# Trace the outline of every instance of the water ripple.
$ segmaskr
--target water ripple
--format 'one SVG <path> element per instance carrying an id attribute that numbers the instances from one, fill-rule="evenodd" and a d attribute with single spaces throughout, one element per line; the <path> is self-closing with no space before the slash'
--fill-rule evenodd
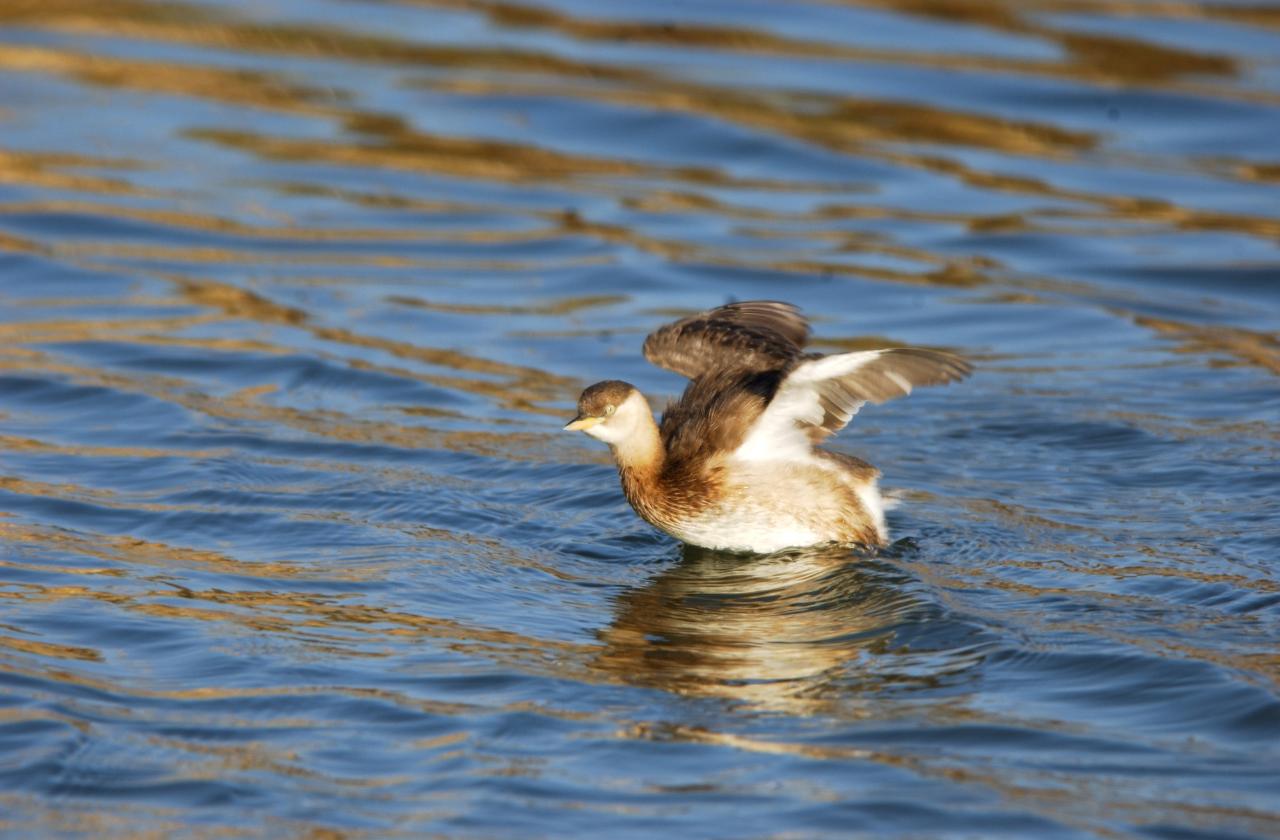
<path id="1" fill-rule="evenodd" d="M 1280 637 L 1277 305 L 1276 8 L 1201 2 L 825 3 L 653 6 L 498 0 L 363 0 L 275 5 L 59 0 L 0 8 L 0 734 L 0 832 L 17 835 L 545 836 L 762 835 L 1273 837 Z M 658 399 L 683 387 L 637 352 L 654 325 L 731 298 L 791 299 L 814 316 L 819 351 L 923 343 L 973 357 L 979 373 L 963 386 L 864 411 L 836 446 L 875 462 L 894 498 L 894 544 L 881 552 L 815 551 L 745 559 L 679 546 L 633 517 L 605 453 L 558 431 L 584 383 L 622 377 Z"/>

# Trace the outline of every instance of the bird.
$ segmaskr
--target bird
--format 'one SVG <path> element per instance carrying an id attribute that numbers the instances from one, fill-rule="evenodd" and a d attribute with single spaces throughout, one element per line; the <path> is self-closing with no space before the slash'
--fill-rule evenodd
<path id="1" fill-rule="evenodd" d="M 649 362 L 690 379 L 680 399 L 668 403 L 658 423 L 643 393 L 628 382 L 607 379 L 585 388 L 577 404 L 577 414 L 563 429 L 582 432 L 609 445 L 626 498 L 640 518 L 686 544 L 719 551 L 759 554 L 831 544 L 876 548 L 888 542 L 884 501 L 878 488 L 879 470 L 863 460 L 816 445 L 843 429 L 866 402 L 879 403 L 909 394 L 915 387 L 959 382 L 971 373 L 972 364 L 956 354 L 918 347 L 896 347 L 826 355 L 804 351 L 811 333 L 809 322 L 797 307 L 781 300 L 737 301 L 664 325 L 646 337 L 642 352 Z"/>

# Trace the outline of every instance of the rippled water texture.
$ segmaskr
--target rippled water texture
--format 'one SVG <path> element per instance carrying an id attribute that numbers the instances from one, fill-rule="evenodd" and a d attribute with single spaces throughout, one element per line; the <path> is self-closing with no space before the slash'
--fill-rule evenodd
<path id="1" fill-rule="evenodd" d="M 579 0 L 280 0 L 182 4 L 163 0 L 0 1 L 0 833 L 7 836 L 612 837 L 1280 837 L 1280 3 L 1204 0 L 845 0 L 622 3 Z M 747 559 L 687 549 L 636 520 L 598 443 L 559 431 L 585 383 L 623 377 L 659 401 L 683 383 L 640 358 L 642 336 L 670 318 L 734 298 L 786 298 L 813 313 L 820 351 L 909 343 L 960 351 L 979 366 L 972 380 L 863 412 L 834 446 L 874 462 L 903 503 L 890 516 L 897 543 L 875 555 L 840 550 Z"/>

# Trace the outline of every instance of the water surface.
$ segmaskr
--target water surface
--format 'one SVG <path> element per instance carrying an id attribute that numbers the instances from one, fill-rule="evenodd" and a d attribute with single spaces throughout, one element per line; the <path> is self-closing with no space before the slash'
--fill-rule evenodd
<path id="1" fill-rule="evenodd" d="M 0 832 L 65 836 L 847 837 L 1280 837 L 1280 290 L 1280 6 L 1229 2 L 623 2 L 450 0 L 174 3 L 155 0 L 51 0 L 0 5 Z M 643 335 L 669 319 L 728 299 L 789 299 L 812 313 L 820 351 L 915 343 L 965 354 L 979 366 L 971 381 L 863 412 L 833 445 L 874 462 L 898 497 L 892 548 L 742 558 L 685 548 L 634 518 L 597 443 L 559 431 L 583 385 L 626 378 L 659 402 L 683 385 L 639 356 Z"/>

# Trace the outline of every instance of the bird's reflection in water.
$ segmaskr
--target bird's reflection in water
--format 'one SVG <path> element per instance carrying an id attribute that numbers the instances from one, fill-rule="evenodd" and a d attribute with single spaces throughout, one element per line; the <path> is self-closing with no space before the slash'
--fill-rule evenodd
<path id="1" fill-rule="evenodd" d="M 795 551 L 760 557 L 747 557 L 685 546 L 681 561 L 646 584 L 617 597 L 615 620 L 600 633 L 604 647 L 597 664 L 624 681 L 686 694 L 725 697 L 765 709 L 804 714 L 820 713 L 846 697 L 850 680 L 869 658 L 892 648 L 896 628 L 920 618 L 932 608 L 910 594 L 910 577 L 879 560 L 846 548 Z"/>

